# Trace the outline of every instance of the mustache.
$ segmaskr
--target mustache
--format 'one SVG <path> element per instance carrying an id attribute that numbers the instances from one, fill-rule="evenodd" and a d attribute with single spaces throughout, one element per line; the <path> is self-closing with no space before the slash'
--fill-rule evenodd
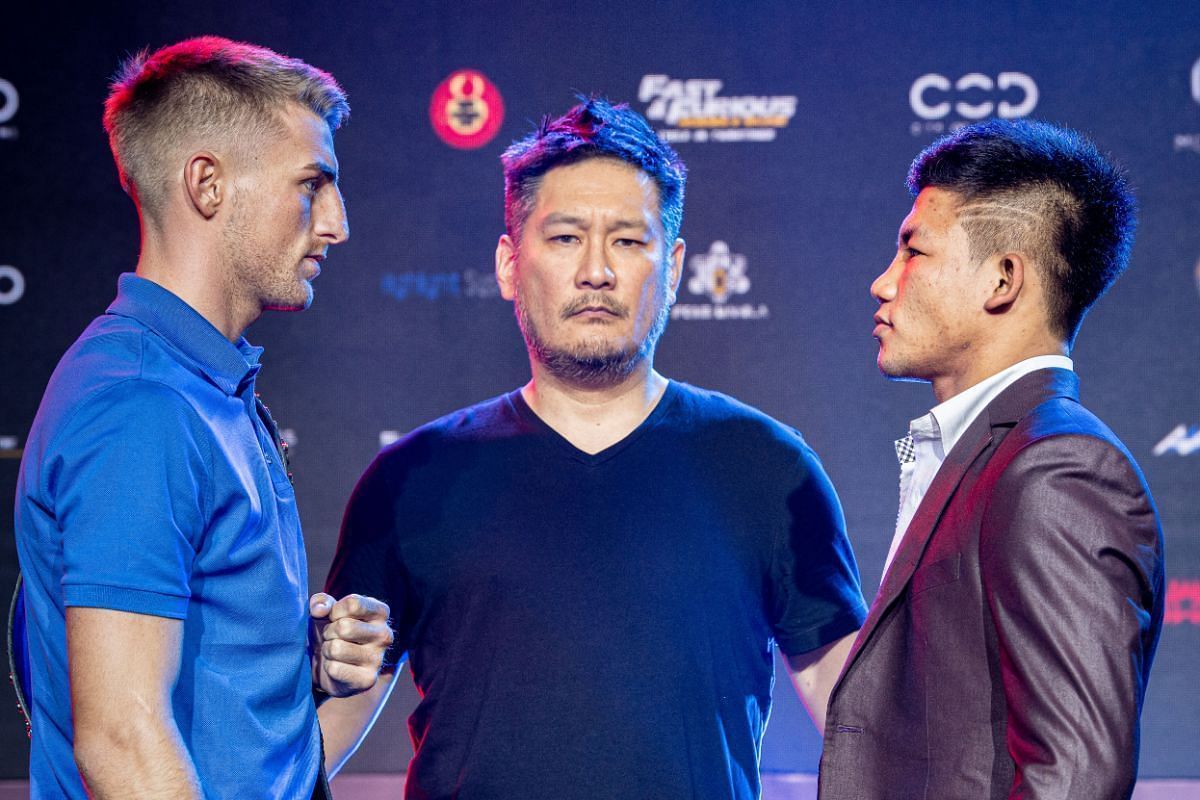
<path id="1" fill-rule="evenodd" d="M 580 296 L 563 308 L 560 315 L 564 321 L 588 308 L 602 308 L 606 311 L 622 319 L 629 317 L 629 311 L 626 306 L 608 295 L 597 293 L 593 293 Z"/>

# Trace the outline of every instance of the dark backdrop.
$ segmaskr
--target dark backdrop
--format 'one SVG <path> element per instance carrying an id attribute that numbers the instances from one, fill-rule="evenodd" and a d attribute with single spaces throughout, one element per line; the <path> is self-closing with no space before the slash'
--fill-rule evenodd
<path id="1" fill-rule="evenodd" d="M 876 586 L 895 520 L 897 468 L 890 442 L 933 403 L 928 386 L 886 383 L 875 370 L 868 284 L 892 257 L 897 226 L 910 204 L 902 183 L 908 161 L 939 133 L 979 116 L 1033 116 L 1083 129 L 1129 167 L 1143 211 L 1132 267 L 1086 321 L 1075 355 L 1085 400 L 1123 437 L 1145 470 L 1163 513 L 1170 584 L 1168 616 L 1144 717 L 1143 776 L 1200 775 L 1195 756 L 1200 703 L 1195 679 L 1200 643 L 1200 365 L 1200 229 L 1200 4 L 1057 3 L 698 3 L 613 0 L 604 4 L 495 2 L 317 4 L 274 0 L 245 4 L 167 2 L 110 4 L 105 12 L 4 10 L 0 44 L 0 494 L 10 498 L 24 438 L 56 358 L 114 295 L 116 276 L 136 263 L 137 231 L 132 205 L 119 188 L 99 121 L 107 80 L 124 54 L 206 32 L 259 42 L 332 71 L 350 92 L 354 118 L 336 138 L 353 234 L 327 261 L 313 308 L 302 315 L 269 315 L 250 329 L 250 340 L 267 347 L 260 388 L 293 442 L 294 466 L 316 588 L 330 563 L 343 504 L 358 475 L 384 441 L 434 417 L 524 383 L 529 369 L 509 305 L 499 299 L 489 272 L 503 217 L 498 153 L 544 114 L 566 110 L 578 90 L 629 101 L 674 139 L 691 172 L 684 229 L 690 253 L 679 306 L 659 351 L 658 366 L 669 376 L 730 393 L 801 429 L 821 455 L 841 494 L 868 593 Z M 504 100 L 498 135 L 473 149 L 454 148 L 436 132 L 429 109 L 439 84 L 463 68 L 479 71 Z M 820 742 L 784 680 L 764 748 L 765 770 L 814 770 Z M 411 753 L 403 722 L 414 698 L 406 680 L 351 770 L 401 771 Z M 461 145 L 485 111 L 494 123 L 500 105 L 472 104 L 484 84 L 467 81 L 438 128 Z M 24 733 L 14 713 L 0 713 L 0 777 L 25 774 Z M 0 582 L 9 587 L 15 565 L 10 513 L 0 514 Z"/>

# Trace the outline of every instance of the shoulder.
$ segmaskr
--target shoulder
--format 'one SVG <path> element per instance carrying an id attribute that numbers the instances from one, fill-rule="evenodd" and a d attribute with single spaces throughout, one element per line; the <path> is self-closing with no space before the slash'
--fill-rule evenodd
<path id="1" fill-rule="evenodd" d="M 1154 544 L 1160 536 L 1157 510 L 1144 475 L 1128 449 L 1105 424 L 1074 400 L 1060 398 L 1046 401 L 1021 420 L 1001 444 L 988 470 L 992 472 L 994 483 L 984 519 L 984 533 L 999 534 L 1009 548 L 1024 530 L 1034 544 L 1046 542 L 1042 529 L 1053 528 L 1061 541 L 1085 540 L 1089 541 L 1130 540 Z"/>
<path id="2" fill-rule="evenodd" d="M 1018 422 L 1001 446 L 1010 454 L 1002 461 L 1006 472 L 1071 467 L 1090 471 L 1095 476 L 1123 475 L 1141 486 L 1145 486 L 1145 479 L 1134 458 L 1125 445 L 1107 425 L 1077 401 L 1067 398 L 1055 398 L 1043 402 Z"/>
<path id="3" fill-rule="evenodd" d="M 364 480 L 406 470 L 415 464 L 427 464 L 432 460 L 487 441 L 511 436 L 518 425 L 509 394 L 505 394 L 452 412 L 418 427 L 380 451 L 364 475 Z"/>
<path id="4" fill-rule="evenodd" d="M 62 433 L 83 427 L 92 435 L 101 435 L 105 427 L 112 426 L 156 436 L 163 428 L 176 429 L 184 426 L 202 428 L 192 402 L 179 388 L 180 382 L 146 374 L 146 350 L 154 347 L 147 329 L 125 318 L 106 316 L 94 321 L 63 356 L 48 383 L 30 439 L 52 440 Z"/>
<path id="5" fill-rule="evenodd" d="M 691 436 L 696 436 L 709 446 L 721 445 L 753 454 L 762 459 L 777 459 L 789 463 L 815 459 L 815 454 L 797 429 L 779 421 L 756 408 L 725 394 L 675 381 L 676 393 L 674 413 L 675 424 L 684 427 Z"/>

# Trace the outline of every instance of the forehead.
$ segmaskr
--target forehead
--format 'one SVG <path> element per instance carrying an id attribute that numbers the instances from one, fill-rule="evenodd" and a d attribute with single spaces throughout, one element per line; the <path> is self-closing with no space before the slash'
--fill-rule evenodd
<path id="1" fill-rule="evenodd" d="M 956 227 L 963 199 L 961 195 L 952 191 L 935 187 L 927 187 L 918 194 L 909 213 L 901 225 L 900 237 L 902 241 L 916 234 L 946 234 Z"/>
<path id="2" fill-rule="evenodd" d="M 272 139 L 265 150 L 276 166 L 287 168 L 299 168 L 315 162 L 336 169 L 337 164 L 334 149 L 332 131 L 324 120 L 310 110 L 295 103 L 290 103 L 276 115 L 282 129 Z"/>
<path id="3" fill-rule="evenodd" d="M 620 160 L 605 158 L 592 158 L 580 162 L 551 169 L 542 178 L 537 193 L 534 214 L 541 215 L 561 211 L 610 211 L 616 213 L 636 213 L 640 216 L 648 214 L 657 218 L 658 206 L 658 193 L 656 184 L 644 171 Z"/>

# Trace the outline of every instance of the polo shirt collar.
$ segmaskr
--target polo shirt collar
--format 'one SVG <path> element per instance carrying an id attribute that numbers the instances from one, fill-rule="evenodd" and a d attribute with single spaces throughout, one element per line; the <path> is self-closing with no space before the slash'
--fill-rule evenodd
<path id="1" fill-rule="evenodd" d="M 131 273 L 119 276 L 117 297 L 108 309 L 107 313 L 134 319 L 156 333 L 193 362 L 194 366 L 227 395 L 236 395 L 241 387 L 254 378 L 261 368 L 259 361 L 263 348 L 250 345 L 243 337 L 234 345 L 207 320 L 183 300 L 160 285 Z"/>

